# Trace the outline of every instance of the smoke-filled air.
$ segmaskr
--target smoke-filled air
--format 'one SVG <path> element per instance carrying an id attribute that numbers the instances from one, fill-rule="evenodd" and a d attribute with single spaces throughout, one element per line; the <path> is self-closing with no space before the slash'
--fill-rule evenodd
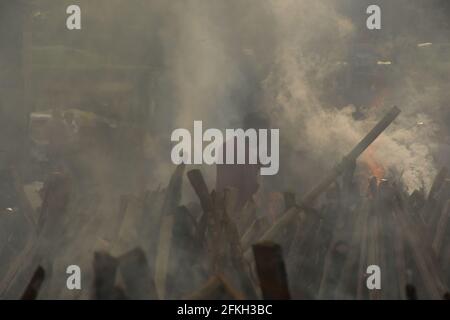
<path id="1" fill-rule="evenodd" d="M 438 299 L 448 298 L 450 283 L 450 77 L 450 1 L 441 0 L 172 0 L 0 0 L 0 253 L 0 299 Z M 192 155 L 214 141 L 195 134 L 194 121 L 202 121 L 203 130 L 216 129 L 213 134 L 231 129 L 255 130 L 255 149 L 261 148 L 262 132 L 278 129 L 279 137 L 268 139 L 268 150 L 279 169 L 274 175 L 260 175 L 264 163 L 260 151 L 254 163 L 248 163 L 248 139 L 241 144 L 244 163 L 205 163 Z M 193 156 L 191 162 L 173 163 L 174 129 L 187 134 L 180 159 Z M 227 139 L 217 141 L 214 157 L 233 150 L 239 154 L 238 137 Z M 371 4 L 380 9 L 380 28 L 368 29 Z M 381 283 L 368 270 L 375 264 L 381 271 Z M 67 10 L 74 5 L 80 12 Z"/>

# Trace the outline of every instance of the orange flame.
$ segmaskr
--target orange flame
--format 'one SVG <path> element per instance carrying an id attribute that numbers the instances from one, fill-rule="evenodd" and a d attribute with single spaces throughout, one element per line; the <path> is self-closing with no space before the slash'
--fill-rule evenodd
<path id="1" fill-rule="evenodd" d="M 376 149 L 374 143 L 368 147 L 366 151 L 363 155 L 363 160 L 367 165 L 370 171 L 372 176 L 376 177 L 378 182 L 385 177 L 385 171 L 383 167 L 377 159 L 375 152 Z M 385 104 L 386 97 L 390 94 L 389 88 L 382 85 L 379 94 L 375 96 L 369 104 L 370 108 L 376 108 L 380 107 Z"/>
<path id="2" fill-rule="evenodd" d="M 375 153 L 375 147 L 372 145 L 367 148 L 367 149 L 365 153 L 364 152 L 363 160 L 367 165 L 370 171 L 372 176 L 376 177 L 378 181 L 379 181 L 384 178 L 385 174 L 385 171 L 382 165 L 377 161 Z"/>

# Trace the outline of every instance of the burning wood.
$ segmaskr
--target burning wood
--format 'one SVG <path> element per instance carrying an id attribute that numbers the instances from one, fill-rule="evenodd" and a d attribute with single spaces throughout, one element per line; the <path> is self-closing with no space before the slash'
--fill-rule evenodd
<path id="1" fill-rule="evenodd" d="M 343 173 L 347 166 L 358 158 L 367 148 L 396 118 L 399 115 L 400 111 L 397 107 L 393 107 L 377 124 L 351 151 L 333 171 L 305 195 L 298 206 L 299 210 L 294 211 L 289 214 L 286 214 L 277 221 L 263 236 L 261 240 L 266 240 L 270 239 L 285 226 L 291 223 L 300 210 L 305 207 L 311 206 L 316 199 L 330 186 L 337 177 Z"/>
<path id="2" fill-rule="evenodd" d="M 394 121 L 400 111 L 394 107 L 352 150 L 332 172 L 321 181 L 296 204 L 295 193 L 272 192 L 276 197 L 263 192 L 237 209 L 238 190 L 226 187 L 220 192 L 209 189 L 199 169 L 187 171 L 187 177 L 197 196 L 199 204 L 181 205 L 181 192 L 186 165 L 177 166 L 166 188 L 149 191 L 138 190 L 137 194 L 120 192 L 114 196 L 119 203 L 107 208 L 115 209 L 114 220 L 102 235 L 95 236 L 93 271 L 93 286 L 91 296 L 95 299 L 163 299 L 167 298 L 210 299 L 258 299 L 322 298 L 333 299 L 415 299 L 419 297 L 440 299 L 448 292 L 450 259 L 447 254 L 450 247 L 450 239 L 447 235 L 449 223 L 450 185 L 446 168 L 439 172 L 428 195 L 418 189 L 410 195 L 386 175 L 374 153 L 373 141 Z M 89 226 L 101 221 L 88 218 L 101 208 L 97 194 L 88 199 L 85 204 L 73 208 L 70 200 L 73 196 L 69 174 L 58 172 L 51 174 L 44 188 L 36 253 L 42 252 L 47 241 L 56 235 L 56 224 L 66 227 L 75 211 L 85 225 L 81 230 L 85 233 L 93 233 Z M 368 192 L 359 191 L 355 178 L 356 160 L 366 149 L 366 161 L 373 175 L 369 181 Z M 366 285 L 368 265 L 377 265 L 384 271 L 381 282 L 383 290 L 368 290 Z M 37 297 L 45 275 L 38 268 L 23 296 L 33 299 Z M 10 290 L 9 283 L 19 278 L 9 270 L 7 274 L 8 281 L 2 288 Z M 22 255 L 33 251 L 33 246 L 29 247 Z M 285 261 L 282 255 L 282 247 L 287 256 Z M 25 269 L 31 274 L 30 262 Z M 99 243 L 105 251 L 97 251 Z M 279 218 L 271 225 L 274 216 Z"/>

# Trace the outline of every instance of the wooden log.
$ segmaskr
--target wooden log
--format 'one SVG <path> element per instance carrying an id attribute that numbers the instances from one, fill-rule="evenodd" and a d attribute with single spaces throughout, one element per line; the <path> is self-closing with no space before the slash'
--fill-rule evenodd
<path id="1" fill-rule="evenodd" d="M 368 250 L 367 240 L 368 234 L 368 220 L 369 216 L 370 206 L 369 199 L 364 204 L 362 210 L 361 225 L 360 244 L 361 242 L 360 249 L 359 260 L 357 280 L 357 288 L 356 297 L 359 301 L 365 298 L 365 292 L 366 286 L 365 279 L 367 265 L 366 260 L 367 262 Z"/>
<path id="2" fill-rule="evenodd" d="M 156 258 L 155 269 L 155 280 L 156 288 L 158 295 L 159 299 L 164 299 L 166 292 L 166 284 L 171 252 L 172 246 L 172 242 L 174 223 L 174 214 L 164 215 L 160 228 L 158 245 Z"/>
<path id="3" fill-rule="evenodd" d="M 251 273 L 251 268 L 245 259 L 241 243 L 238 229 L 234 221 L 230 217 L 229 211 L 234 206 L 227 206 L 227 203 L 233 202 L 235 198 L 231 191 L 229 189 L 225 189 L 224 194 L 224 204 L 223 220 L 225 224 L 226 241 L 228 242 L 230 251 L 231 260 L 233 265 L 237 272 L 237 275 L 242 286 L 244 292 L 249 299 L 256 299 L 257 295 L 252 282 Z M 233 197 L 230 201 L 229 197 Z"/>
<path id="4" fill-rule="evenodd" d="M 213 211 L 213 205 L 208 188 L 205 182 L 201 173 L 199 169 L 193 169 L 195 170 L 190 170 L 187 174 L 189 180 L 200 201 L 204 213 L 209 213 Z"/>
<path id="5" fill-rule="evenodd" d="M 316 265 L 319 257 L 316 255 L 320 254 L 322 241 L 326 241 L 326 235 L 324 235 L 322 221 L 317 215 L 309 215 L 302 219 L 298 219 L 295 233 L 291 244 L 284 247 L 289 247 L 287 258 L 287 274 L 295 276 L 291 280 L 290 288 L 293 296 L 300 299 L 313 298 L 317 290 L 319 279 L 323 265 Z M 311 272 L 314 267 L 315 272 Z"/>
<path id="6" fill-rule="evenodd" d="M 223 272 L 224 262 L 226 251 L 224 240 L 224 234 L 223 225 L 225 207 L 223 194 L 217 194 L 214 190 L 210 195 L 206 184 L 200 171 L 198 170 L 192 170 L 187 173 L 190 182 L 200 201 L 201 206 L 204 212 L 198 227 L 198 236 L 197 236 L 200 246 L 202 244 L 206 246 L 210 260 L 210 270 L 213 274 Z"/>
<path id="7" fill-rule="evenodd" d="M 262 293 L 264 299 L 273 300 L 285 300 L 290 299 L 290 295 L 286 271 L 282 254 L 281 247 L 273 242 L 261 242 L 252 246 L 255 258 L 256 268 Z"/>
<path id="8" fill-rule="evenodd" d="M 187 173 L 188 178 L 198 198 L 199 198 L 203 213 L 198 226 L 198 239 L 199 243 L 204 243 L 206 240 L 206 231 L 208 227 L 208 223 L 213 223 L 214 218 L 213 215 L 214 206 L 207 186 L 199 169 L 194 169 Z"/>
<path id="9" fill-rule="evenodd" d="M 172 246 L 171 247 L 168 266 L 168 275 L 166 279 L 166 297 L 173 299 L 178 299 L 182 297 L 188 292 L 199 282 L 206 281 L 207 277 L 204 263 L 206 256 L 205 252 L 202 247 L 199 247 L 196 238 L 196 228 L 195 223 L 188 209 L 184 206 L 178 207 L 174 217 Z"/>
<path id="10" fill-rule="evenodd" d="M 427 201 L 431 201 L 437 198 L 437 196 L 443 185 L 445 181 L 448 176 L 448 169 L 444 166 L 438 173 L 435 178 L 429 192 L 427 199 Z"/>
<path id="11" fill-rule="evenodd" d="M 402 231 L 406 238 L 406 240 L 412 253 L 413 258 L 421 277 L 430 299 L 440 299 L 447 290 L 438 266 L 436 264 L 431 247 L 424 238 L 420 236 L 421 232 L 417 227 L 410 219 L 408 214 L 398 205 L 395 210 L 397 217 L 396 221 L 399 221 Z"/>
<path id="12" fill-rule="evenodd" d="M 117 299 L 121 297 L 121 290 L 115 286 L 117 269 L 118 267 L 118 259 L 113 257 L 105 252 L 95 252 L 94 255 L 93 267 L 94 275 L 93 299 L 98 300 L 112 300 Z"/>
<path id="13" fill-rule="evenodd" d="M 439 258 L 443 252 L 442 251 L 442 247 L 443 249 L 445 239 L 447 235 L 450 217 L 450 200 L 448 200 L 442 211 L 441 216 L 437 225 L 437 227 L 433 242 L 432 247 L 437 257 Z"/>
<path id="14" fill-rule="evenodd" d="M 414 190 L 410 196 L 409 199 L 408 204 L 411 209 L 415 214 L 421 211 L 426 201 L 425 196 L 423 192 L 418 190 Z"/>
<path id="15" fill-rule="evenodd" d="M 33 275 L 30 282 L 24 292 L 21 298 L 21 300 L 34 300 L 36 299 L 38 295 L 43 282 L 44 282 L 45 278 L 45 270 L 40 266 L 38 266 Z"/>
<path id="16" fill-rule="evenodd" d="M 398 278 L 397 282 L 398 284 L 398 288 L 400 295 L 399 299 L 403 299 L 407 298 L 407 291 L 405 292 L 404 288 L 407 287 L 407 269 L 406 260 L 407 258 L 405 248 L 405 235 L 403 234 L 400 222 L 397 221 L 397 218 L 394 214 L 393 218 L 394 228 L 394 241 L 393 246 L 394 244 L 395 258 L 396 274 Z"/>
<path id="17" fill-rule="evenodd" d="M 141 299 L 150 299 L 152 300 L 157 299 L 156 289 L 152 272 L 147 261 L 145 254 L 141 248 L 136 248 L 126 253 L 118 258 L 119 267 L 118 269 L 125 285 L 124 289 L 130 299 L 136 300 Z"/>
<path id="18" fill-rule="evenodd" d="M 350 298 L 355 297 L 356 299 L 359 282 L 363 280 L 359 278 L 359 274 L 361 249 L 366 239 L 362 239 L 362 234 L 367 222 L 367 216 L 365 213 L 358 210 L 358 214 L 349 216 L 350 218 L 355 220 L 355 224 L 352 229 L 353 229 L 349 252 L 343 266 L 336 291 L 341 293 L 345 296 Z M 364 205 L 360 208 L 364 211 Z"/>
<path id="19" fill-rule="evenodd" d="M 426 225 L 428 233 L 434 233 L 434 229 L 439 218 L 441 208 L 439 208 L 438 200 L 439 194 L 441 190 L 445 183 L 446 179 L 448 175 L 448 169 L 444 166 L 438 173 L 435 178 L 429 192 L 425 205 L 422 210 L 422 217 Z"/>
<path id="20" fill-rule="evenodd" d="M 162 208 L 160 219 L 157 224 L 161 226 L 159 232 L 159 239 L 157 243 L 155 270 L 155 283 L 159 298 L 164 299 L 166 292 L 166 281 L 169 267 L 172 243 L 174 223 L 174 216 L 180 203 L 183 177 L 185 169 L 185 165 L 181 163 L 175 170 L 170 180 L 166 193 Z"/>
<path id="21" fill-rule="evenodd" d="M 170 179 L 168 187 L 166 191 L 166 195 L 163 204 L 162 211 L 162 215 L 169 214 L 173 214 L 178 206 L 179 206 L 182 195 L 182 185 L 183 177 L 185 169 L 185 165 L 180 163 L 176 168 Z"/>

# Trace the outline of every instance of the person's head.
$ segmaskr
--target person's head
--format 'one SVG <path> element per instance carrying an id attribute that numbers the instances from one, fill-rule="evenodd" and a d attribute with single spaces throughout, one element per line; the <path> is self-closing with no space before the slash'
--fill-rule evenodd
<path id="1" fill-rule="evenodd" d="M 263 112 L 252 112 L 245 115 L 243 122 L 244 129 L 269 129 L 270 127 L 270 120 L 268 116 Z"/>

